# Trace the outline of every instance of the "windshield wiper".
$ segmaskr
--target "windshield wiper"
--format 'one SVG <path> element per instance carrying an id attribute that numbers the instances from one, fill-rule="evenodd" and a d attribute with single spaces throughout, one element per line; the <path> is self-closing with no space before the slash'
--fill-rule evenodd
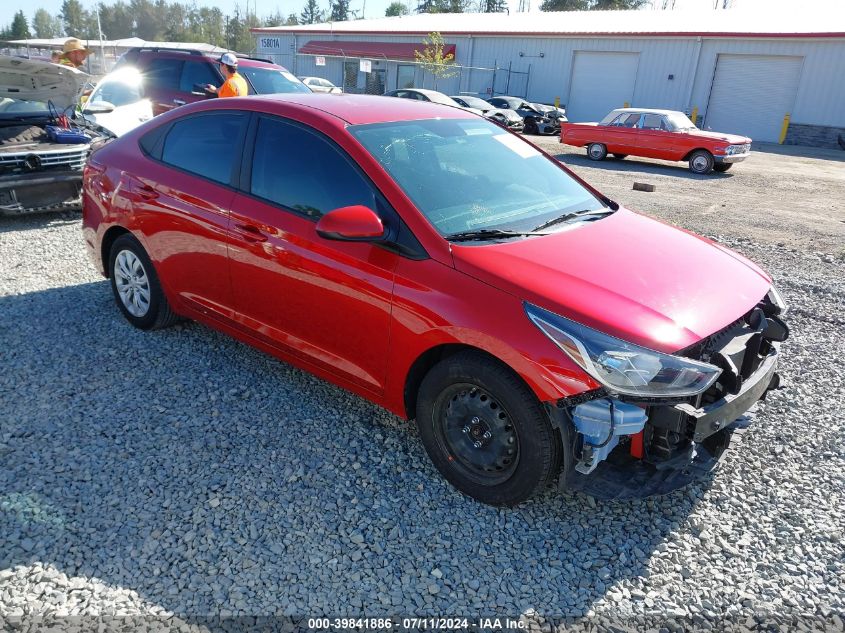
<path id="1" fill-rule="evenodd" d="M 549 233 L 533 231 L 520 231 L 500 229 L 480 229 L 472 230 L 462 231 L 446 235 L 445 238 L 450 241 L 492 240 L 501 238 L 527 236 L 542 235 L 547 235 Z"/>
<path id="2" fill-rule="evenodd" d="M 610 214 L 614 212 L 614 210 L 608 209 L 590 210 L 592 209 L 583 209 L 583 210 L 568 212 L 552 219 L 534 228 L 533 231 L 541 231 L 554 225 L 577 218 L 587 216 L 601 216 Z"/>

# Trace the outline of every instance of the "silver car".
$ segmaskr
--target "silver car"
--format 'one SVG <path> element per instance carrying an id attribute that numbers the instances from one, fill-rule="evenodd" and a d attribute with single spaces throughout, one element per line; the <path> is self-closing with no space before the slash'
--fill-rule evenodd
<path id="1" fill-rule="evenodd" d="M 329 81 L 323 78 L 317 77 L 304 76 L 298 78 L 314 92 L 323 93 L 341 93 L 343 92 L 342 88 L 336 86 Z"/>

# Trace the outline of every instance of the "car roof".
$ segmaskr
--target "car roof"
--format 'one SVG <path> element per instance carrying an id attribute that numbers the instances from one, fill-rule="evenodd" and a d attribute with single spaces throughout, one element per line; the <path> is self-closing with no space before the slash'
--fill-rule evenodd
<path id="1" fill-rule="evenodd" d="M 282 114 L 283 106 L 293 106 L 342 120 L 351 125 L 386 122 L 408 121 L 438 118 L 468 119 L 478 115 L 456 107 L 408 99 L 389 98 L 379 95 L 372 95 L 317 93 L 287 93 L 241 97 L 237 99 L 211 100 L 199 102 L 204 105 L 209 104 L 227 107 L 234 101 L 255 106 L 265 112 Z M 179 110 L 191 106 L 182 106 Z"/>
<path id="2" fill-rule="evenodd" d="M 167 57 L 179 59 L 201 60 L 213 63 L 218 63 L 221 53 L 211 53 L 204 51 L 196 51 L 192 49 L 158 48 L 145 48 L 141 47 L 128 51 L 138 58 L 161 57 Z M 269 61 L 237 55 L 238 67 L 281 69 L 288 70 L 282 66 Z"/>
<path id="3" fill-rule="evenodd" d="M 683 112 L 664 109 L 638 108 L 620 108 L 612 110 L 612 112 L 619 113 L 639 113 L 664 115 L 671 114 L 684 114 Z"/>

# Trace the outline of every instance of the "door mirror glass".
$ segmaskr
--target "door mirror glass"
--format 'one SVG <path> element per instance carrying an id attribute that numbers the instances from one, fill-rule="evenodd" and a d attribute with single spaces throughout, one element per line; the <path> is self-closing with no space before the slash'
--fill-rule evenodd
<path id="1" fill-rule="evenodd" d="M 346 241 L 372 241 L 382 238 L 385 231 L 382 221 L 374 211 L 362 205 L 353 205 L 332 210 L 322 215 L 316 226 L 316 231 L 322 238 Z"/>

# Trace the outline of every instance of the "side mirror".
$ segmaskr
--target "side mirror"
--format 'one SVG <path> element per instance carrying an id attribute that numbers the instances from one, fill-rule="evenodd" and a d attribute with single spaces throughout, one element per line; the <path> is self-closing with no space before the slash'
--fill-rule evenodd
<path id="1" fill-rule="evenodd" d="M 98 101 L 94 102 L 86 102 L 84 109 L 85 113 L 96 114 L 104 114 L 112 112 L 115 110 L 115 105 L 106 101 Z"/>
<path id="2" fill-rule="evenodd" d="M 362 205 L 354 205 L 329 211 L 320 218 L 316 226 L 317 234 L 326 239 L 345 241 L 373 241 L 383 237 L 385 230 L 382 221 L 374 211 Z"/>

